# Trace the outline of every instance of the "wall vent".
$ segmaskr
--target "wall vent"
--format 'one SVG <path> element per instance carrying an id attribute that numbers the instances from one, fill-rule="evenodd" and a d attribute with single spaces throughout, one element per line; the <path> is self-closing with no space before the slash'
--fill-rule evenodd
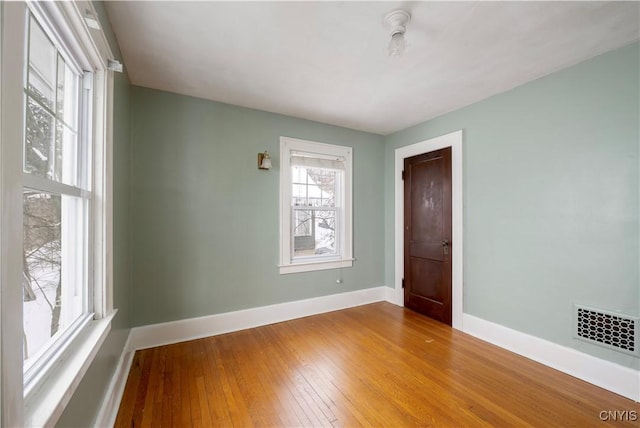
<path id="1" fill-rule="evenodd" d="M 637 356 L 640 356 L 640 329 L 639 318 L 626 315 L 578 305 L 574 305 L 574 335 L 578 339 L 621 352 Z"/>

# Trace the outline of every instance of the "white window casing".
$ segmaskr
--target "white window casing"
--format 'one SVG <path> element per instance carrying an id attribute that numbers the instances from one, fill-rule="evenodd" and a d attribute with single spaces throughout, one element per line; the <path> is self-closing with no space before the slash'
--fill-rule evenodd
<path id="1" fill-rule="evenodd" d="M 0 425 L 4 427 L 24 426 L 23 422 L 22 321 L 22 251 L 15 248 L 22 249 L 22 200 L 23 196 L 22 171 L 22 144 L 23 138 L 22 109 L 15 107 L 23 104 L 24 45 L 23 41 L 25 29 L 25 4 L 16 2 L 2 2 L 2 33 L 0 93 L 1 97 L 0 120 L 0 293 L 0 341 L 0 378 L 1 382 Z"/>
<path id="2" fill-rule="evenodd" d="M 280 137 L 280 249 L 279 272 L 283 274 L 351 267 L 354 260 L 352 247 L 352 147 L 320 143 L 286 137 Z M 335 240 L 335 251 L 329 254 L 313 254 L 305 256 L 294 256 L 293 213 L 302 211 L 317 211 L 330 212 L 335 218 L 334 232 Z M 334 203 L 330 206 L 317 207 L 305 206 L 294 206 L 292 197 L 294 184 L 292 168 L 296 166 L 327 171 L 335 171 L 335 186 Z"/>

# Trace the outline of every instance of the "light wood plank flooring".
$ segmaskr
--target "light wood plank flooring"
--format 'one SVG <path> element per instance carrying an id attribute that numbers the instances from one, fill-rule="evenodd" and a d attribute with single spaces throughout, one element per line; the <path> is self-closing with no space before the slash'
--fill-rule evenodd
<path id="1" fill-rule="evenodd" d="M 599 417 L 601 411 L 634 411 L 640 419 L 640 405 L 632 401 L 479 340 L 408 310 L 386 303 L 377 303 L 359 307 L 203 339 L 138 351 L 135 355 L 116 422 L 116 427 L 195 427 L 232 426 L 236 427 L 353 426 L 397 427 L 526 426 L 548 427 L 567 426 L 585 427 L 607 425 Z M 638 421 L 618 422 L 616 426 L 640 426 Z"/>

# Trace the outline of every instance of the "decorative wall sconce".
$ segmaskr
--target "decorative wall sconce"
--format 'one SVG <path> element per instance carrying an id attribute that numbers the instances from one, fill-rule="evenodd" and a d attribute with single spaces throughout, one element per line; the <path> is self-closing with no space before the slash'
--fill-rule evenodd
<path id="1" fill-rule="evenodd" d="M 267 150 L 263 153 L 258 153 L 258 169 L 265 170 L 269 170 L 272 166 L 271 157 Z"/>

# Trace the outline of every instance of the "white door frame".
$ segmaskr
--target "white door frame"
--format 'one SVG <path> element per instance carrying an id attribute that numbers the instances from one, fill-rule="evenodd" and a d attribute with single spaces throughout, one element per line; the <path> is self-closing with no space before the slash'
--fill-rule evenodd
<path id="1" fill-rule="evenodd" d="M 452 253 L 452 327 L 458 330 L 463 330 L 463 190 L 463 152 L 462 147 L 464 131 L 460 130 L 411 145 L 395 149 L 395 281 L 395 303 L 400 306 L 404 306 L 404 291 L 402 287 L 402 280 L 404 272 L 404 186 L 402 178 L 402 173 L 404 166 L 404 159 L 410 157 L 444 148 L 451 147 L 452 153 Z"/>

